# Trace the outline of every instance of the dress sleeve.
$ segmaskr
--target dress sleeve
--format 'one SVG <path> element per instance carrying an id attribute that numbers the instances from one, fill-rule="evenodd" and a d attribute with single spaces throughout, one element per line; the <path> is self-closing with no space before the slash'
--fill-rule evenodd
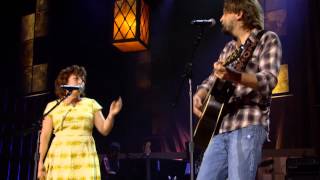
<path id="1" fill-rule="evenodd" d="M 57 103 L 54 101 L 50 102 L 46 105 L 45 111 L 44 109 L 43 115 L 44 115 L 51 110 L 51 108 Z M 52 116 L 51 111 L 47 116 L 52 119 Z"/>
<path id="2" fill-rule="evenodd" d="M 102 109 L 102 107 L 96 100 L 92 99 L 92 103 L 93 113 L 95 113 L 100 110 Z"/>

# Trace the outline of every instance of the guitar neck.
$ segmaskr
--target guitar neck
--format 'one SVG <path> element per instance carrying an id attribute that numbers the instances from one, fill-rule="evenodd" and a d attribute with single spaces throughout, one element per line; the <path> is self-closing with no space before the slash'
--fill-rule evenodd
<path id="1" fill-rule="evenodd" d="M 226 67 L 238 59 L 244 49 L 244 46 L 241 45 L 239 48 L 240 49 L 235 49 L 223 62 L 222 60 L 222 64 L 225 68 Z M 215 84 L 217 80 L 217 78 L 214 74 L 213 76 L 213 82 L 209 89 L 209 90 L 205 98 L 205 102 L 209 98 L 211 94 Z"/>

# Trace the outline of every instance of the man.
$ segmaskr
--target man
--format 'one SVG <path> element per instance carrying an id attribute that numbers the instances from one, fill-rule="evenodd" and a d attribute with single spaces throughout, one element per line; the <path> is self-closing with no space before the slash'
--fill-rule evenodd
<path id="1" fill-rule="evenodd" d="M 212 73 L 199 87 L 193 98 L 193 111 L 196 116 L 200 117 L 202 113 L 201 108 L 204 100 L 210 88 L 214 83 L 216 79 L 232 82 L 235 88 L 231 97 L 227 102 L 227 107 L 232 107 L 230 111 L 223 116 L 222 121 L 218 135 L 213 136 L 205 152 L 197 178 L 199 180 L 222 180 L 228 178 L 228 180 L 254 180 L 257 168 L 261 158 L 262 145 L 268 136 L 271 95 L 272 89 L 276 86 L 282 53 L 281 44 L 278 37 L 274 32 L 268 31 L 263 31 L 263 15 L 261 7 L 257 0 L 225 0 L 224 5 L 223 14 L 220 20 L 223 28 L 223 32 L 232 36 L 233 40 L 227 43 L 220 55 L 218 61 L 214 63 Z M 237 61 L 226 68 L 223 63 L 231 53 L 243 46 L 244 50 L 238 59 L 239 62 L 249 44 L 257 42 L 253 49 L 252 53 L 242 70 L 235 68 Z"/>

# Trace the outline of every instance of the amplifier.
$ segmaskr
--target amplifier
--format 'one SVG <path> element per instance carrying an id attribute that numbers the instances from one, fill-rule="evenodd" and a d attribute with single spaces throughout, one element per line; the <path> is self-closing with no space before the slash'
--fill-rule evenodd
<path id="1" fill-rule="evenodd" d="M 320 159 L 317 157 L 304 157 L 302 158 L 288 158 L 286 161 L 286 169 L 287 175 L 307 175 L 305 174 L 319 175 L 320 173 Z"/>

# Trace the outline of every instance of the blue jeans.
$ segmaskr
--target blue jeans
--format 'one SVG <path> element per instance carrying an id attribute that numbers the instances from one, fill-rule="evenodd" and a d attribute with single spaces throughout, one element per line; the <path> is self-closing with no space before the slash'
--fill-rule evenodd
<path id="1" fill-rule="evenodd" d="M 230 132 L 219 134 L 213 137 L 210 142 L 204 154 L 203 158 L 197 178 L 197 180 L 224 180 L 228 177 L 228 180 L 254 180 L 256 175 L 257 167 L 261 160 L 261 153 L 263 144 L 267 137 L 267 133 L 264 127 L 259 125 L 252 125 L 247 127 L 236 130 Z"/>

